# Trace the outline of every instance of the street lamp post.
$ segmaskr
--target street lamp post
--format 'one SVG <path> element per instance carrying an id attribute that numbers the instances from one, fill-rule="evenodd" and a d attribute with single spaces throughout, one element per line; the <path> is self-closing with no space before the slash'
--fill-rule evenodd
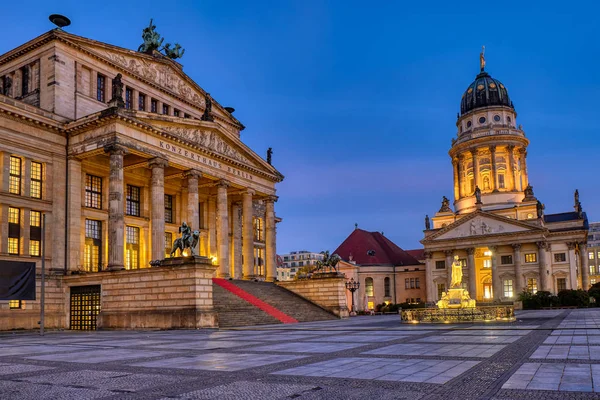
<path id="1" fill-rule="evenodd" d="M 356 314 L 355 309 L 354 296 L 354 292 L 359 289 L 360 283 L 353 280 L 355 279 L 351 278 L 351 280 L 345 283 L 346 287 L 351 293 L 352 299 L 351 316 L 355 316 Z"/>

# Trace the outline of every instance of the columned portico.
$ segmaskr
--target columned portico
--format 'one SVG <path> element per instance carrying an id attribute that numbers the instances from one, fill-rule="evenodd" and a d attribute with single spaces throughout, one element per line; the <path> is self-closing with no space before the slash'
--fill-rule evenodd
<path id="1" fill-rule="evenodd" d="M 164 250 L 165 246 L 164 239 L 165 226 L 164 205 L 164 169 L 168 166 L 168 162 L 161 158 L 155 158 L 150 160 L 148 164 L 152 171 L 151 182 L 151 260 L 160 260 L 164 258 Z"/>
<path id="2" fill-rule="evenodd" d="M 230 184 L 227 180 L 221 180 L 217 185 L 217 221 L 218 259 L 218 263 L 220 267 L 218 273 L 219 278 L 229 278 L 229 235 L 228 198 L 227 191 Z"/>
<path id="3" fill-rule="evenodd" d="M 105 146 L 104 151 L 110 154 L 109 191 L 108 237 L 108 248 L 109 252 L 108 267 L 109 270 L 119 270 L 124 269 L 124 216 L 125 202 L 123 172 L 123 159 L 127 151 L 123 146 L 116 144 Z"/>
<path id="4" fill-rule="evenodd" d="M 270 196 L 265 199 L 266 209 L 265 220 L 266 234 L 266 250 L 265 254 L 266 260 L 266 281 L 272 281 L 276 280 L 277 274 L 276 251 L 276 244 L 275 240 L 276 228 L 274 205 L 278 198 L 277 196 Z"/>

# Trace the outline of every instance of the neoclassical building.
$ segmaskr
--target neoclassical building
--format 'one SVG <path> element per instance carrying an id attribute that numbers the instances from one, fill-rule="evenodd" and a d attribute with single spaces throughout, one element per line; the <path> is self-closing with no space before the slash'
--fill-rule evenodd
<path id="1" fill-rule="evenodd" d="M 460 110 L 456 123 L 457 133 L 449 152 L 454 180 L 454 210 L 450 206 L 450 200 L 444 196 L 441 207 L 431 220 L 426 216 L 425 236 L 422 241 L 426 263 L 427 301 L 434 303 L 449 286 L 451 265 L 456 254 L 463 265 L 463 285 L 475 300 L 482 302 L 515 300 L 523 289 L 532 292 L 543 290 L 555 293 L 563 289 L 588 288 L 590 283 L 586 249 L 588 222 L 576 191 L 574 202 L 574 211 L 556 214 L 544 214 L 545 207 L 535 196 L 528 177 L 527 148 L 529 141 L 517 120 L 517 114 L 505 86 L 485 71 L 485 62 L 482 52 L 480 72 L 462 95 Z"/>
<path id="2" fill-rule="evenodd" d="M 276 279 L 276 184 L 284 178 L 271 164 L 270 153 L 265 160 L 243 143 L 241 133 L 245 126 L 233 116 L 234 108 L 222 106 L 184 72 L 182 65 L 157 51 L 148 53 L 130 50 L 88 39 L 54 29 L 0 56 L 0 259 L 39 262 L 41 253 L 40 215 L 46 214 L 46 267 L 54 274 L 94 273 L 105 270 L 148 268 L 150 261 L 167 258 L 182 222 L 187 222 L 199 235 L 198 254 L 211 258 L 218 267 L 218 277 Z M 8 302 L 0 302 L 0 311 L 9 309 Z M 25 307 L 29 310 L 37 309 L 37 301 Z M 12 308 L 25 306 L 11 303 Z"/>

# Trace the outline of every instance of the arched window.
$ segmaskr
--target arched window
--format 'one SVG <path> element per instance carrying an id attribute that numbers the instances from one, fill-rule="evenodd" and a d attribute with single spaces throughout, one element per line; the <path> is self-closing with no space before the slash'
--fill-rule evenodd
<path id="1" fill-rule="evenodd" d="M 373 283 L 373 279 L 369 277 L 368 276 L 365 280 L 365 292 L 367 296 L 374 296 Z"/>
<path id="2" fill-rule="evenodd" d="M 490 181 L 488 176 L 484 176 L 483 181 L 484 190 L 489 190 L 490 188 Z"/>
<path id="3" fill-rule="evenodd" d="M 390 297 L 390 279 L 389 277 L 385 277 L 384 282 L 384 296 L 386 297 Z"/>

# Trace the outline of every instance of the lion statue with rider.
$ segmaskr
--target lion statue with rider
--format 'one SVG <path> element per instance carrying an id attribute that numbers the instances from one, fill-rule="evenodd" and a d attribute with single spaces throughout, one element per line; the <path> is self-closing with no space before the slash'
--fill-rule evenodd
<path id="1" fill-rule="evenodd" d="M 179 232 L 182 236 L 174 241 L 170 255 L 172 257 L 175 255 L 177 250 L 180 249 L 180 255 L 183 256 L 184 250 L 189 248 L 189 256 L 195 256 L 195 249 L 198 243 L 200 234 L 198 230 L 192 231 L 191 227 L 184 221 L 179 229 Z"/>

